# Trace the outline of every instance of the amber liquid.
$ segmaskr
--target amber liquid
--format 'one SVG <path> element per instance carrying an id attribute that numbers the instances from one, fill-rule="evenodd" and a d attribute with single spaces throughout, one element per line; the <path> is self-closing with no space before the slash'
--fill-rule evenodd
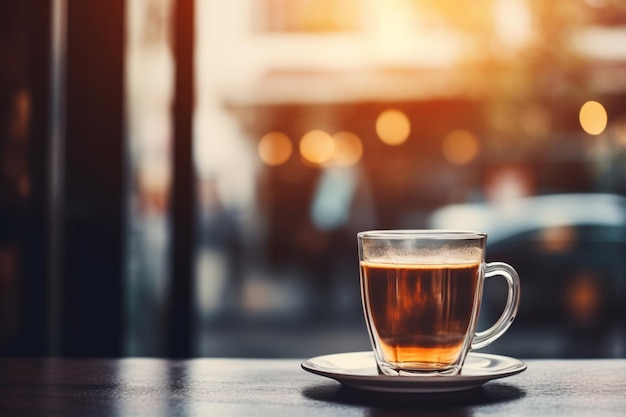
<path id="1" fill-rule="evenodd" d="M 466 337 L 470 331 L 477 313 L 480 264 L 444 265 L 400 265 L 376 264 L 361 262 L 361 268 L 363 292 L 368 323 L 377 348 L 386 362 L 426 368 L 439 369 L 457 363 L 466 343 Z"/>

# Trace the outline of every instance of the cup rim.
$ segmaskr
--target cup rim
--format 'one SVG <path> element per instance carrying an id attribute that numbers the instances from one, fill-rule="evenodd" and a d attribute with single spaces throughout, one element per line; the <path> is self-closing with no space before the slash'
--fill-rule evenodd
<path id="1" fill-rule="evenodd" d="M 488 235 L 484 232 L 466 230 L 442 229 L 376 229 L 358 232 L 356 236 L 360 239 L 366 238 L 369 239 L 393 240 L 406 239 L 432 239 L 451 240 L 484 239 Z"/>

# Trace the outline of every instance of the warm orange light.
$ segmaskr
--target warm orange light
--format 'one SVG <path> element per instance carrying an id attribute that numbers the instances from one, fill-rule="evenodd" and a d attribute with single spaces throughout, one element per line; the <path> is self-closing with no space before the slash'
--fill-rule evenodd
<path id="1" fill-rule="evenodd" d="M 302 157 L 309 162 L 316 164 L 323 164 L 329 161 L 333 155 L 334 149 L 334 143 L 332 137 L 326 132 L 322 130 L 311 130 L 302 137 L 299 147 Z"/>
<path id="2" fill-rule="evenodd" d="M 570 249 L 576 241 L 576 230 L 570 225 L 565 225 L 563 226 L 558 226 L 546 228 L 541 231 L 542 242 L 542 246 L 545 251 L 555 253 L 564 252 Z"/>
<path id="3" fill-rule="evenodd" d="M 442 149 L 445 159 L 452 164 L 457 165 L 466 165 L 475 159 L 479 152 L 479 142 L 475 135 L 468 131 L 460 129 L 450 132 L 444 139 L 442 145 Z"/>
<path id="4" fill-rule="evenodd" d="M 617 144 L 623 147 L 626 147 L 626 119 L 622 119 L 616 123 L 614 121 L 612 124 L 613 138 L 616 143 Z"/>
<path id="5" fill-rule="evenodd" d="M 263 136 L 259 142 L 258 147 L 258 153 L 261 160 L 266 164 L 272 166 L 277 166 L 286 162 L 292 154 L 293 148 L 291 141 L 284 133 L 278 132 L 270 132 Z"/>
<path id="6" fill-rule="evenodd" d="M 376 120 L 376 132 L 383 143 L 394 146 L 402 144 L 408 139 L 411 128 L 410 120 L 404 112 L 394 109 L 390 109 L 381 113 Z"/>
<path id="7" fill-rule="evenodd" d="M 551 120 L 549 112 L 544 108 L 538 105 L 534 105 L 525 109 L 520 116 L 521 125 L 525 132 L 526 133 L 534 137 L 541 137 L 549 134 L 551 125 Z"/>
<path id="8" fill-rule="evenodd" d="M 166 161 L 156 158 L 152 159 L 148 158 L 146 160 L 140 161 L 137 170 L 137 177 L 142 209 L 150 211 L 160 212 L 166 208 L 168 202 L 172 178 L 171 168 Z"/>
<path id="9" fill-rule="evenodd" d="M 566 311 L 570 319 L 572 319 L 578 322 L 587 324 L 591 321 L 597 320 L 603 304 L 603 290 L 600 279 L 592 272 L 583 270 L 567 280 L 564 290 L 564 294 Z"/>
<path id="10" fill-rule="evenodd" d="M 350 166 L 356 164 L 361 159 L 363 151 L 363 147 L 361 139 L 355 134 L 351 132 L 344 131 L 335 134 L 332 138 L 334 143 L 334 152 L 332 158 L 332 163 L 341 166 Z"/>
<path id="11" fill-rule="evenodd" d="M 607 125 L 608 118 L 607 113 L 603 105 L 596 101 L 588 101 L 580 108 L 579 117 L 580 123 L 584 131 L 592 135 L 599 135 L 604 131 Z"/>

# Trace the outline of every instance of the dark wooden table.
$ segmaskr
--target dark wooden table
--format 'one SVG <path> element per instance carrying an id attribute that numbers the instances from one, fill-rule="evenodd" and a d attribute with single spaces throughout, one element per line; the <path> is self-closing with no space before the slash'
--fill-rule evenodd
<path id="1" fill-rule="evenodd" d="M 483 415 L 548 417 L 553 416 L 626 416 L 626 359 L 600 360 L 528 360 L 528 370 L 518 375 L 489 382 L 480 388 L 451 394 L 386 395 L 361 392 L 343 388 L 335 381 L 302 371 L 299 360 L 235 359 L 197 359 L 180 361 L 160 359 L 8 359 L 0 359 L 0 416 L 154 416 L 371 416 L 479 416 Z"/>

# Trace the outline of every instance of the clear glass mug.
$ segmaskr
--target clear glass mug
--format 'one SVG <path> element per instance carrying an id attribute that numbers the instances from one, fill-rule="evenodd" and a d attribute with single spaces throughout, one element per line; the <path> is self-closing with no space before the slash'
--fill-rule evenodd
<path id="1" fill-rule="evenodd" d="M 520 297 L 520 283 L 518 274 L 510 265 L 501 262 L 485 263 L 486 234 L 478 232 L 431 230 L 376 230 L 357 233 L 360 268 L 361 293 L 364 313 L 379 371 L 387 375 L 456 375 L 461 369 L 470 349 L 479 349 L 493 342 L 509 328 L 517 313 Z M 494 325 L 482 332 L 475 332 L 482 298 L 484 279 L 495 276 L 503 276 L 508 284 L 508 296 L 504 311 Z"/>

